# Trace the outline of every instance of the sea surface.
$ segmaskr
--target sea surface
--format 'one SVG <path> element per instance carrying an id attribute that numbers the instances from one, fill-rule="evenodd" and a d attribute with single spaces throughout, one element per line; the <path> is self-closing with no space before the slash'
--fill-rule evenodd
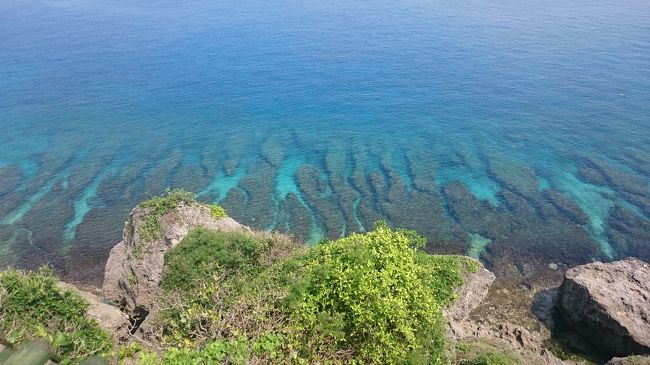
<path id="1" fill-rule="evenodd" d="M 97 283 L 110 248 L 119 241 L 130 210 L 141 200 L 163 193 L 167 187 L 180 187 L 196 192 L 201 200 L 221 203 L 233 218 L 254 228 L 287 232 L 310 243 L 372 229 L 374 222 L 382 219 L 397 227 L 415 229 L 428 238 L 430 252 L 465 253 L 481 259 L 491 268 L 510 267 L 524 276 L 532 270 L 634 256 L 650 261 L 650 5 L 647 0 L 532 0 L 404 1 L 223 0 L 170 1 L 0 0 L 0 266 L 34 267 L 47 263 L 63 274 Z"/>

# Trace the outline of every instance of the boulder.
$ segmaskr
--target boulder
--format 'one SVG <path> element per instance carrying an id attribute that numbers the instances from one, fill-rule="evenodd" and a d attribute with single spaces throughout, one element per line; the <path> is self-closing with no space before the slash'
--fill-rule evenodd
<path id="1" fill-rule="evenodd" d="M 131 325 L 130 332 L 133 333 L 144 321 L 147 316 L 157 310 L 156 299 L 160 291 L 160 283 L 163 274 L 165 253 L 177 244 L 194 228 L 203 227 L 208 229 L 229 231 L 250 229 L 230 218 L 214 218 L 209 206 L 196 202 L 184 202 L 159 216 L 158 220 L 160 232 L 153 238 L 145 234 L 145 229 L 150 228 L 152 209 L 140 205 L 131 212 L 123 232 L 123 240 L 111 249 L 106 266 L 102 291 L 104 299 L 119 307 L 130 317 Z"/>
<path id="2" fill-rule="evenodd" d="M 634 354 L 650 353 L 650 265 L 637 259 L 630 259 L 609 263 L 597 262 L 579 266 L 567 270 L 564 280 L 558 291 L 558 310 L 568 324 L 605 352 L 614 355 L 624 356 Z"/>

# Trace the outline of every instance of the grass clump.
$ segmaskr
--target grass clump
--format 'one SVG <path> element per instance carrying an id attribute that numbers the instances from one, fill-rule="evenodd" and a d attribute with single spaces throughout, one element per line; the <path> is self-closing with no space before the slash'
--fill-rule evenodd
<path id="1" fill-rule="evenodd" d="M 212 204 L 208 207 L 210 208 L 211 216 L 216 219 L 219 219 L 228 217 L 228 216 L 224 208 L 219 205 L 215 204 Z"/>
<path id="2" fill-rule="evenodd" d="M 197 228 L 188 234 L 182 243 L 166 253 L 165 258 L 166 272 L 160 285 L 166 290 L 194 290 L 202 282 L 210 278 L 213 273 L 217 273 L 223 277 L 235 273 L 242 275 L 251 270 L 256 270 L 261 266 L 258 261 L 263 252 L 268 246 L 269 242 L 264 242 L 250 233 L 239 231 L 233 232 L 213 231 L 202 228 Z"/>
<path id="3" fill-rule="evenodd" d="M 75 292 L 58 288 L 57 281 L 49 269 L 43 268 L 35 272 L 25 272 L 13 269 L 0 271 L 0 331 L 10 343 L 16 346 L 33 337 L 41 337 L 47 339 L 52 345 L 54 352 L 60 363 L 76 363 L 87 357 L 97 355 L 108 356 L 111 352 L 113 344 L 111 336 L 94 320 L 87 317 L 86 312 L 89 304 Z"/>
<path id="4" fill-rule="evenodd" d="M 523 365 L 524 363 L 519 357 L 498 345 L 489 342 L 479 341 L 472 341 L 470 342 L 460 341 L 456 344 L 457 356 L 456 363 L 460 365 Z M 527 365 L 536 365 L 540 363 L 533 360 L 528 359 Z"/>
<path id="5" fill-rule="evenodd" d="M 520 365 L 521 363 L 516 359 L 506 354 L 499 352 L 488 352 L 479 355 L 472 359 L 468 361 L 462 363 L 461 365 Z"/>
<path id="6" fill-rule="evenodd" d="M 153 240 L 159 238 L 161 234 L 160 217 L 169 211 L 173 210 L 182 203 L 192 203 L 196 201 L 195 195 L 193 193 L 180 189 L 170 189 L 168 188 L 162 196 L 154 197 L 141 203 L 139 206 L 148 210 L 146 218 L 143 223 L 138 228 L 138 233 L 140 237 L 147 241 Z"/>
<path id="7" fill-rule="evenodd" d="M 165 292 L 161 311 L 157 319 L 158 332 L 163 343 L 170 346 L 196 348 L 216 341 L 232 339 L 235 334 L 253 342 L 276 329 L 275 325 L 280 318 L 274 304 L 280 299 L 286 297 L 286 289 L 276 280 L 278 276 L 272 269 L 276 264 L 304 250 L 286 236 L 277 234 L 255 233 L 243 231 L 229 232 L 208 230 L 204 228 L 197 228 L 188 234 L 183 241 L 167 252 L 165 256 L 165 270 L 161 285 Z"/>

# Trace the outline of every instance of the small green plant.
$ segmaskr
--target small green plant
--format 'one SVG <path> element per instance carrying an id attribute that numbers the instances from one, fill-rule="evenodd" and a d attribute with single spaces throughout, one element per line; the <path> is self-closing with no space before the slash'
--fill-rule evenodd
<path id="1" fill-rule="evenodd" d="M 462 353 L 466 353 L 470 351 L 471 350 L 471 346 L 465 342 L 459 341 L 456 344 L 456 350 Z"/>
<path id="2" fill-rule="evenodd" d="M 87 317 L 86 312 L 89 304 L 74 291 L 59 289 L 57 282 L 50 269 L 42 268 L 35 272 L 25 272 L 13 269 L 0 271 L 0 330 L 12 344 L 17 345 L 30 338 L 37 337 L 45 338 L 52 344 L 56 355 L 61 359 L 60 363 L 76 363 L 86 357 L 97 355 L 108 356 L 114 346 L 111 336 L 94 320 Z"/>
<path id="3" fill-rule="evenodd" d="M 132 252 L 133 256 L 138 260 L 142 260 L 144 254 L 143 249 L 143 245 L 141 244 L 137 244 L 133 247 Z"/>
<path id="4" fill-rule="evenodd" d="M 128 280 L 130 285 L 134 286 L 138 284 L 138 280 L 136 276 L 133 274 L 132 273 Z"/>
<path id="5" fill-rule="evenodd" d="M 140 204 L 139 206 L 148 210 L 147 215 L 143 223 L 138 228 L 138 233 L 143 240 L 150 241 L 159 238 L 161 233 L 160 221 L 160 217 L 179 206 L 182 203 L 192 203 L 196 201 L 195 196 L 193 193 L 180 189 L 171 189 L 167 188 L 164 195 L 152 198 Z"/>
<path id="6" fill-rule="evenodd" d="M 132 342 L 125 346 L 120 346 L 117 351 L 117 356 L 118 360 L 123 360 L 128 358 L 132 358 L 138 353 L 144 350 L 142 345 L 138 342 Z"/>
<path id="7" fill-rule="evenodd" d="M 462 363 L 462 365 L 522 365 L 519 361 L 508 355 L 504 353 L 496 352 L 486 352 L 488 353 L 483 353 L 468 361 Z"/>
<path id="8" fill-rule="evenodd" d="M 208 207 L 210 207 L 211 216 L 216 219 L 226 218 L 228 216 L 224 208 L 219 205 L 215 204 L 212 204 Z"/>

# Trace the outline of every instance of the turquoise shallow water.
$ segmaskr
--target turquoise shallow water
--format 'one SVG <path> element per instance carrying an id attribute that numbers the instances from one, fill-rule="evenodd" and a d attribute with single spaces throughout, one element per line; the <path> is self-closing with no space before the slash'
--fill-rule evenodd
<path id="1" fill-rule="evenodd" d="M 202 200 L 220 202 L 234 218 L 257 229 L 281 230 L 311 242 L 369 229 L 378 218 L 397 226 L 414 228 L 429 238 L 430 251 L 468 253 L 495 267 L 502 260 L 520 267 L 636 256 L 650 261 L 650 10 L 645 1 L 473 1 L 463 2 L 409 0 L 401 2 L 230 1 L 150 2 L 105 1 L 100 4 L 85 0 L 39 1 L 0 2 L 0 264 L 31 267 L 48 262 L 65 274 L 96 281 L 112 245 L 120 239 L 123 224 L 133 205 L 172 186 L 196 191 Z"/>

